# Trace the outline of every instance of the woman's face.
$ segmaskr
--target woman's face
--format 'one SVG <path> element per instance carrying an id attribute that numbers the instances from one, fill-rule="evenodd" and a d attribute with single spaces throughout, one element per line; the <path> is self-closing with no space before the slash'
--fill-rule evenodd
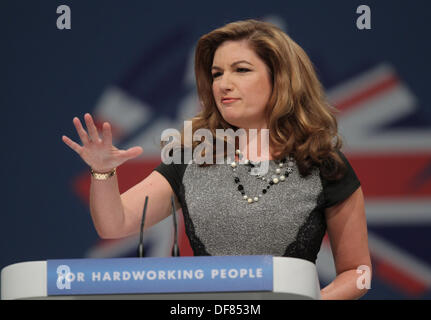
<path id="1" fill-rule="evenodd" d="M 246 40 L 239 41 L 225 41 L 215 51 L 212 68 L 213 83 L 212 88 L 215 101 L 219 111 L 225 120 L 230 124 L 240 128 L 267 128 L 265 117 L 265 111 L 267 103 L 271 95 L 272 89 L 271 77 L 266 65 L 248 45 Z"/>

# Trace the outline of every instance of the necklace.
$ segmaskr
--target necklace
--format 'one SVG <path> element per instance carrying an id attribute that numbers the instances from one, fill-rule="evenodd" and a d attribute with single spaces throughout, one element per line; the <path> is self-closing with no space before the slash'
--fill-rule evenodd
<path id="1" fill-rule="evenodd" d="M 263 188 L 261 193 L 256 196 L 247 195 L 243 185 L 240 180 L 237 174 L 237 170 L 239 162 L 234 161 L 231 163 L 231 167 L 234 173 L 234 181 L 237 185 L 237 189 L 241 194 L 243 199 L 247 201 L 250 204 L 256 202 L 258 202 L 261 197 L 268 192 L 272 185 L 276 185 L 281 182 L 284 182 L 293 170 L 294 163 L 294 159 L 291 155 L 281 161 L 278 165 L 279 166 L 275 169 L 275 173 L 270 176 L 272 177 L 266 177 L 266 175 L 256 174 L 252 174 L 258 179 L 268 182 L 267 186 Z M 244 165 L 249 167 L 248 172 L 250 173 L 252 170 L 259 162 L 253 162 L 247 159 L 244 160 Z M 237 154 L 240 160 L 242 160 L 243 156 L 240 150 L 236 150 L 236 154 Z M 282 170 L 285 169 L 285 172 Z M 287 164 L 287 168 L 285 167 Z"/>

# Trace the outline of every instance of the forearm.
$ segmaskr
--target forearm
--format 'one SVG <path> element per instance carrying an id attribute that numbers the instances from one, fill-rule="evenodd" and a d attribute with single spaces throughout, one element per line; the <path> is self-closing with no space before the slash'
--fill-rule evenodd
<path id="1" fill-rule="evenodd" d="M 124 224 L 124 211 L 119 190 L 117 176 L 115 175 L 106 180 L 97 180 L 93 177 L 91 177 L 90 195 L 90 209 L 92 218 L 97 232 L 101 238 L 116 238 L 121 232 L 121 228 Z"/>
<path id="2" fill-rule="evenodd" d="M 359 275 L 355 269 L 351 270 L 348 270 L 339 274 L 330 284 L 321 290 L 321 296 L 322 300 L 351 300 L 358 299 L 367 293 L 368 289 L 364 288 L 363 289 L 359 288 L 357 282 L 360 275 Z"/>

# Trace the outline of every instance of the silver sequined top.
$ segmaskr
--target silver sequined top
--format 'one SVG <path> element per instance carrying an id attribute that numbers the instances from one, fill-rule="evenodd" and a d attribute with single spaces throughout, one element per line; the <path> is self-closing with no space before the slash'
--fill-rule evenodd
<path id="1" fill-rule="evenodd" d="M 235 171 L 240 182 L 234 182 L 234 174 L 229 164 L 220 164 L 203 167 L 196 164 L 161 164 L 155 169 L 167 179 L 181 203 L 187 235 L 195 255 L 266 255 L 296 257 L 308 260 L 315 263 L 326 229 L 324 209 L 345 199 L 361 185 L 347 159 L 340 153 L 348 168 L 347 174 L 341 180 L 333 182 L 323 180 L 317 167 L 306 177 L 302 177 L 294 164 L 293 171 L 284 181 L 272 185 L 267 189 L 268 183 L 250 174 L 246 165 L 239 165 Z M 258 202 L 248 203 L 238 189 L 239 184 L 243 185 L 245 195 L 258 197 Z M 270 160 L 268 176 L 278 167 L 278 161 Z M 264 188 L 267 192 L 263 193 Z"/>

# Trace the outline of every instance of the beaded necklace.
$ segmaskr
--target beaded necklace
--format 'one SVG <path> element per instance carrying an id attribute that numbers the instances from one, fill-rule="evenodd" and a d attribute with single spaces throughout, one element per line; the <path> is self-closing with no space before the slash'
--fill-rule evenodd
<path id="1" fill-rule="evenodd" d="M 231 167 L 234 173 L 234 182 L 238 185 L 237 188 L 241 194 L 244 200 L 245 200 L 250 204 L 258 201 L 263 195 L 267 193 L 271 186 L 275 185 L 281 182 L 284 182 L 293 170 L 294 163 L 294 159 L 291 155 L 281 161 L 278 165 L 278 168 L 275 169 L 275 172 L 270 178 L 259 174 L 255 175 L 257 179 L 264 181 L 268 181 L 268 185 L 257 196 L 253 196 L 247 195 L 243 185 L 240 180 L 238 176 L 236 171 L 240 162 L 233 161 L 231 164 Z M 251 170 L 260 162 L 253 162 L 247 159 L 244 160 L 244 165 L 249 167 L 248 171 L 250 174 Z M 240 160 L 242 160 L 243 156 L 240 150 L 236 150 L 236 154 L 237 154 Z M 286 164 L 287 166 L 286 171 L 283 173 L 282 171 Z"/>

